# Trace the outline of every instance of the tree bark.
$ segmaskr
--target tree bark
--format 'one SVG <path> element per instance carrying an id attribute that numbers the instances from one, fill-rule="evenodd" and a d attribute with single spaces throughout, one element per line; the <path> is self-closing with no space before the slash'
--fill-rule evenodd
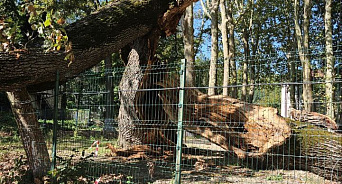
<path id="1" fill-rule="evenodd" d="M 151 106 L 145 107 L 136 107 L 137 103 L 145 104 L 158 103 L 154 101 L 157 96 L 152 90 L 150 95 L 145 92 L 138 92 L 138 89 L 152 88 L 151 84 L 154 79 L 150 79 L 151 76 L 148 73 L 151 66 L 155 61 L 155 52 L 161 31 L 161 28 L 168 35 L 175 31 L 177 25 L 179 20 L 188 6 L 193 2 L 189 0 L 187 1 L 183 1 L 179 6 L 168 11 L 162 18 L 158 20 L 160 26 L 155 26 L 153 30 L 146 35 L 138 38 L 121 50 L 122 58 L 126 65 L 126 67 L 119 86 L 120 90 L 119 94 L 120 100 L 120 106 L 118 118 L 119 136 L 119 144 L 125 148 L 138 144 L 147 143 L 152 144 L 163 144 L 165 140 L 167 143 L 172 144 L 175 132 L 171 131 L 167 124 L 157 128 L 149 127 L 149 132 L 140 128 L 147 125 L 149 120 L 154 120 L 158 118 L 164 118 L 163 114 L 158 114 L 158 117 L 153 117 L 157 114 L 152 112 Z M 156 109 L 152 109 L 157 112 L 161 112 Z"/>
<path id="2" fill-rule="evenodd" d="M 195 63 L 194 46 L 194 38 L 193 19 L 193 5 L 191 5 L 186 9 L 183 21 L 183 36 L 184 50 L 184 54 L 186 61 L 187 59 L 187 64 L 186 69 L 187 67 L 186 74 L 186 87 L 190 87 L 194 86 L 194 67 Z"/>
<path id="3" fill-rule="evenodd" d="M 243 42 L 244 54 L 243 69 L 242 86 L 241 100 L 246 102 L 248 101 L 247 97 L 247 93 L 248 77 L 248 73 L 247 75 L 248 69 L 249 51 L 249 32 L 247 28 L 244 28 L 242 36 Z"/>
<path id="4" fill-rule="evenodd" d="M 228 43 L 229 41 L 229 55 L 228 57 L 230 65 L 231 75 L 231 85 L 233 85 L 233 86 L 237 84 L 237 75 L 235 57 L 235 28 L 233 14 L 233 5 L 232 1 L 229 1 L 228 6 L 227 13 L 228 17 L 227 18 L 228 22 L 229 36 Z M 233 98 L 237 98 L 237 88 L 233 87 L 231 90 L 231 95 Z"/>
<path id="5" fill-rule="evenodd" d="M 333 105 L 334 99 L 334 93 L 333 89 L 334 79 L 334 68 L 335 62 L 333 54 L 332 32 L 331 8 L 332 4 L 332 0 L 326 0 L 325 9 L 325 37 L 326 57 L 326 64 L 325 87 L 326 101 L 327 105 L 326 110 L 327 115 L 333 119 L 335 118 L 334 107 L 334 103 Z"/>
<path id="6" fill-rule="evenodd" d="M 311 70 L 310 57 L 309 36 L 309 32 L 311 13 L 311 0 L 304 0 L 304 12 L 303 29 L 303 33 L 304 37 L 303 38 L 304 60 L 302 61 L 303 69 L 303 91 L 304 109 L 308 111 L 313 111 L 314 106 L 313 101 L 313 91 L 311 82 L 312 82 Z"/>
<path id="7" fill-rule="evenodd" d="M 7 92 L 8 99 L 11 103 L 12 111 L 16 120 L 18 126 L 19 134 L 23 143 L 24 148 L 29 162 L 30 168 L 33 172 L 33 176 L 40 179 L 46 174 L 50 166 L 50 161 L 49 156 L 43 135 L 40 128 L 35 112 L 31 103 L 31 99 L 28 92 L 25 88 L 21 88 L 12 92 Z"/>
<path id="8" fill-rule="evenodd" d="M 215 94 L 216 82 L 217 66 L 216 68 L 218 57 L 218 14 L 219 0 L 212 0 L 211 4 L 210 5 L 211 27 L 211 56 L 209 74 L 208 95 L 213 95 Z"/>
<path id="9" fill-rule="evenodd" d="M 250 2 L 253 3 L 252 6 L 251 15 L 249 23 L 249 34 L 251 38 L 251 49 L 252 55 L 250 56 L 249 63 L 249 69 L 250 71 L 249 75 L 250 83 L 248 95 L 248 101 L 249 103 L 253 103 L 255 87 L 255 83 L 256 69 L 255 71 L 256 66 L 255 65 L 257 57 L 256 58 L 257 50 L 259 45 L 260 29 L 261 26 L 259 22 L 254 25 L 256 26 L 253 26 L 254 8 L 254 2 Z M 257 7 L 259 5 L 256 5 L 256 9 Z"/>
<path id="10" fill-rule="evenodd" d="M 224 61 L 223 80 L 223 85 L 222 83 L 223 89 L 223 95 L 228 95 L 229 92 L 228 89 L 230 75 L 229 68 L 230 70 L 229 63 L 229 53 L 228 34 L 228 29 L 227 25 L 228 21 L 226 10 L 226 2 L 225 0 L 221 0 L 220 2 L 221 18 L 221 29 L 222 37 L 223 53 Z"/>
<path id="11" fill-rule="evenodd" d="M 137 91 L 143 82 L 144 73 L 143 68 L 147 66 L 150 56 L 148 55 L 149 51 L 148 38 L 142 37 L 132 42 L 128 47 L 129 53 L 127 56 L 127 63 L 119 87 L 120 89 L 119 94 L 120 102 L 120 106 L 118 118 L 119 136 L 119 145 L 125 148 L 127 148 L 133 145 L 137 145 L 142 144 L 142 136 L 143 132 L 139 128 L 139 120 L 136 107 L 134 106 L 137 94 Z M 125 60 L 126 58 L 122 58 Z"/>
<path id="12" fill-rule="evenodd" d="M 257 29 L 255 30 L 254 37 L 256 38 L 252 38 L 251 45 L 252 43 L 252 55 L 250 58 L 250 76 L 249 74 L 250 81 L 250 85 L 251 83 L 249 90 L 248 96 L 248 101 L 249 103 L 253 103 L 255 88 L 255 83 L 256 69 L 255 71 L 256 66 L 255 65 L 257 57 L 256 58 L 257 51 L 259 44 L 259 37 L 260 35 L 259 30 L 260 32 L 259 26 L 261 25 L 258 25 Z"/>
<path id="13" fill-rule="evenodd" d="M 136 40 L 123 50 L 129 50 L 121 53 L 128 53 L 127 58 L 126 67 L 119 86 L 120 107 L 118 116 L 119 138 L 119 145 L 124 148 L 129 148 L 135 145 L 145 144 L 162 145 L 174 145 L 176 141 L 176 131 L 172 124 L 170 125 L 162 108 L 162 103 L 158 97 L 157 91 L 148 89 L 158 88 L 157 82 L 163 79 L 166 72 L 162 68 L 160 72 L 159 70 L 150 66 L 153 64 L 159 64 L 155 62 L 155 51 L 159 37 L 158 31 L 157 31 Z M 160 75 L 155 75 L 156 73 L 160 73 Z"/>
<path id="14" fill-rule="evenodd" d="M 303 77 L 303 93 L 304 109 L 307 111 L 312 111 L 313 109 L 313 99 L 311 79 L 311 69 L 309 53 L 309 36 L 310 12 L 311 4 L 310 0 L 304 0 L 304 11 L 303 32 L 304 36 L 302 36 L 300 26 L 299 24 L 298 7 L 299 6 L 297 0 L 295 0 L 294 2 L 295 14 L 294 12 L 295 32 L 296 38 L 298 51 L 301 63 L 303 67 L 302 75 Z"/>

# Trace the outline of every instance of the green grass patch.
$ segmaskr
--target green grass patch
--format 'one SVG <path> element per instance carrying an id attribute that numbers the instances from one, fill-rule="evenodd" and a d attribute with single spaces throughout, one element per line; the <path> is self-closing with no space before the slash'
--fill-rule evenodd
<path id="1" fill-rule="evenodd" d="M 275 175 L 271 175 L 269 177 L 268 175 L 266 179 L 270 181 L 283 181 L 284 177 L 283 179 L 283 175 L 279 174 Z"/>

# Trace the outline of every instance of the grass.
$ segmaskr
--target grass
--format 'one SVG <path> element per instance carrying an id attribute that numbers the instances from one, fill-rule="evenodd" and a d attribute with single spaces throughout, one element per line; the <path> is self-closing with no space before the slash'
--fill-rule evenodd
<path id="1" fill-rule="evenodd" d="M 273 181 L 283 181 L 283 175 L 279 174 L 275 175 L 273 175 L 267 176 L 266 180 Z"/>

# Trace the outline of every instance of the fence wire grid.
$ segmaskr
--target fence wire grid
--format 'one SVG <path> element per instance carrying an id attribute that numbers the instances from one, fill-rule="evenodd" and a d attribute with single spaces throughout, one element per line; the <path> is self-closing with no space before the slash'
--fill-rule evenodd
<path id="1" fill-rule="evenodd" d="M 333 103 L 335 119 L 333 120 L 326 116 L 325 80 L 321 69 L 312 69 L 313 80 L 309 83 L 313 86 L 313 113 L 303 111 L 303 89 L 302 70 L 300 61 L 280 62 L 283 58 L 279 56 L 262 55 L 249 58 L 258 60 L 254 65 L 248 65 L 248 72 L 255 71 L 254 76 L 244 81 L 243 64 L 246 58 L 236 58 L 237 68 L 236 78 L 230 75 L 228 86 L 223 86 L 223 63 L 217 63 L 216 86 L 208 87 L 210 63 L 194 63 L 193 80 L 191 85 L 187 82 L 185 61 L 171 64 L 161 64 L 140 68 L 145 85 L 136 85 L 134 80 L 124 82 L 122 78 L 129 69 L 96 67 L 59 86 L 58 102 L 54 101 L 52 92 L 43 92 L 36 95 L 38 115 L 46 137 L 48 150 L 56 143 L 56 175 L 58 183 L 195 183 L 338 183 L 342 181 L 342 148 L 342 134 L 330 122 L 341 124 L 342 106 L 341 102 L 342 64 L 340 57 L 335 57 L 336 61 L 335 80 L 331 81 L 334 87 L 334 98 Z M 54 103 L 58 103 L 58 123 L 56 132 L 57 140 L 53 143 L 52 120 Z M 324 60 L 318 55 L 312 55 L 313 61 Z M 207 95 L 209 88 L 214 88 L 215 95 Z M 129 93 L 134 95 L 133 101 L 129 99 Z M 123 88 L 125 82 L 129 82 L 128 88 Z M 228 96 L 221 95 L 226 88 Z M 295 69 L 294 73 L 290 70 L 291 66 Z M 132 119 L 126 119 L 128 114 Z M 242 94 L 245 89 L 247 95 Z"/>

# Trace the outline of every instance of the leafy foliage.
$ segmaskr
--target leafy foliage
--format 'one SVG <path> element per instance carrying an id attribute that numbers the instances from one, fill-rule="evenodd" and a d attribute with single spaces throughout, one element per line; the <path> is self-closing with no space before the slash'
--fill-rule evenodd
<path id="1" fill-rule="evenodd" d="M 65 27 L 69 24 L 93 12 L 106 2 L 100 3 L 99 1 L 85 0 L 64 0 L 60 1 L 48 0 L 21 0 L 15 1 L 9 0 L 5 0 L 0 3 L 0 51 L 7 51 L 29 47 L 44 47 L 47 51 L 54 50 L 58 50 L 64 48 L 67 52 L 71 50 L 71 46 L 68 42 L 68 37 L 65 31 Z"/>

